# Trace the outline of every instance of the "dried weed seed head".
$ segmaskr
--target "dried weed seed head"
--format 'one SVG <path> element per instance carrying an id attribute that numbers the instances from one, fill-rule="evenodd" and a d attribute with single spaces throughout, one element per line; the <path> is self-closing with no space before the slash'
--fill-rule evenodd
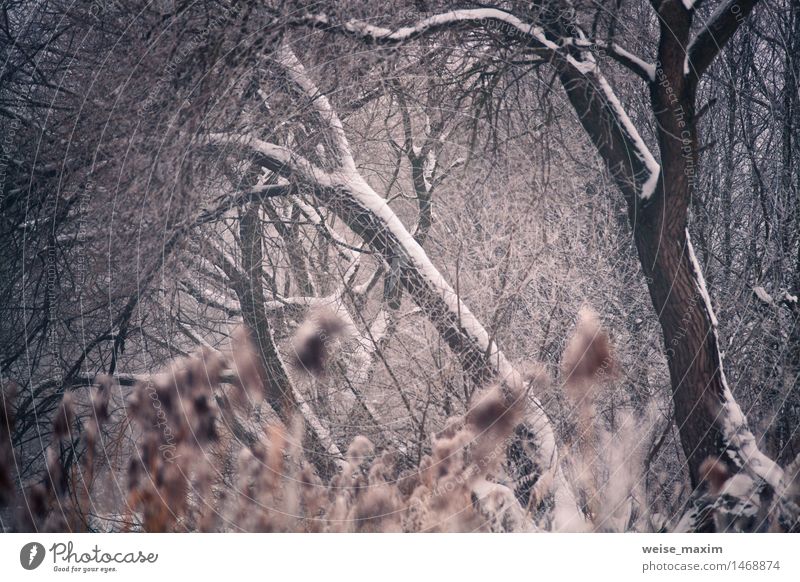
<path id="1" fill-rule="evenodd" d="M 318 377 L 324 373 L 332 348 L 332 344 L 342 333 L 346 328 L 345 322 L 335 313 L 328 309 L 320 309 L 311 313 L 296 331 L 292 340 L 292 364 L 297 370 L 306 372 Z"/>
<path id="2" fill-rule="evenodd" d="M 460 474 L 467 464 L 468 449 L 474 438 L 474 434 L 470 430 L 465 428 L 450 438 L 435 439 L 432 446 L 432 455 L 429 468 L 427 470 L 432 485 L 446 477 Z"/>
<path id="3" fill-rule="evenodd" d="M 66 392 L 63 397 L 54 417 L 53 424 L 53 430 L 54 438 L 59 439 L 68 437 L 71 425 L 74 420 L 74 394 L 71 392 Z"/>
<path id="4" fill-rule="evenodd" d="M 451 438 L 464 428 L 465 420 L 463 416 L 451 416 L 446 419 L 443 428 L 434 437 L 438 439 L 447 438 Z"/>
<path id="5" fill-rule="evenodd" d="M 474 441 L 471 452 L 471 459 L 481 474 L 493 472 L 505 458 L 508 440 L 522 419 L 525 408 L 526 396 L 520 386 L 512 386 L 495 384 L 485 391 L 476 395 L 466 418 L 467 426 L 474 437 Z"/>
<path id="6" fill-rule="evenodd" d="M 109 408 L 111 391 L 113 387 L 113 377 L 103 374 L 97 377 L 95 381 L 96 386 L 92 395 L 91 403 L 92 407 L 93 417 L 99 426 L 103 424 L 109 419 Z"/>
<path id="7" fill-rule="evenodd" d="M 394 453 L 386 451 L 379 457 L 375 461 L 369 469 L 368 478 L 369 485 L 387 484 L 392 483 L 396 467 L 396 458 Z"/>
<path id="8" fill-rule="evenodd" d="M 615 372 L 609 337 L 602 329 L 598 316 L 594 311 L 588 308 L 582 308 L 579 313 L 577 326 L 562 355 L 562 373 L 565 380 L 565 389 L 568 397 L 578 406 L 583 406 L 588 401 L 593 403 L 597 386 L 612 376 Z"/>
<path id="9" fill-rule="evenodd" d="M 418 468 L 401 475 L 396 482 L 396 486 L 402 497 L 407 499 L 414 493 L 415 489 L 421 485 L 421 475 Z M 422 460 L 428 463 L 430 462 L 430 456 L 424 456 Z"/>
<path id="10" fill-rule="evenodd" d="M 68 491 L 68 476 L 62 464 L 61 457 L 52 443 L 46 450 L 46 465 L 48 476 L 47 484 L 51 487 L 54 493 L 59 496 L 65 495 Z"/>
<path id="11" fill-rule="evenodd" d="M 360 496 L 349 517 L 353 520 L 355 528 L 359 531 L 378 533 L 401 532 L 401 503 L 396 489 L 385 484 L 379 486 L 371 487 Z"/>
<path id="12" fill-rule="evenodd" d="M 353 440 L 348 448 L 346 455 L 347 462 L 355 468 L 360 466 L 368 461 L 374 453 L 374 446 L 370 440 L 363 436 L 359 435 Z"/>
<path id="13" fill-rule="evenodd" d="M 23 494 L 25 501 L 19 509 L 20 514 L 18 520 L 22 525 L 23 531 L 41 531 L 41 527 L 48 514 L 50 507 L 50 495 L 48 489 L 44 483 L 37 483 L 27 488 Z"/>
<path id="14" fill-rule="evenodd" d="M 241 325 L 234 330 L 232 337 L 232 351 L 230 356 L 236 381 L 234 385 L 236 389 L 231 397 L 235 405 L 242 406 L 250 402 L 256 405 L 260 403 L 263 397 L 266 375 L 260 355 L 251 333 L 245 326 Z"/>
<path id="15" fill-rule="evenodd" d="M 501 433 L 505 435 L 509 434 L 518 423 L 521 417 L 520 399 L 509 402 L 499 385 L 495 385 L 487 390 L 476 395 L 466 417 L 467 424 L 473 432 L 479 435 L 489 432 Z"/>
<path id="16" fill-rule="evenodd" d="M 732 476 L 729 470 L 721 460 L 713 457 L 709 457 L 701 464 L 700 469 L 701 482 L 706 484 L 711 495 L 719 495 L 726 483 Z"/>
<path id="17" fill-rule="evenodd" d="M 300 496 L 301 506 L 303 508 L 305 516 L 309 519 L 309 529 L 313 531 L 320 531 L 322 526 L 321 519 L 327 504 L 327 488 L 311 466 L 304 462 L 299 475 Z"/>
<path id="18" fill-rule="evenodd" d="M 267 436 L 265 440 L 266 449 L 264 459 L 265 468 L 264 469 L 267 473 L 265 482 L 273 489 L 277 489 L 281 480 L 285 474 L 285 453 L 289 445 L 289 438 L 286 431 L 283 427 L 275 426 L 270 426 L 267 431 Z"/>
<path id="19" fill-rule="evenodd" d="M 12 476 L 13 458 L 13 451 L 11 439 L 14 426 L 14 415 L 13 406 L 16 399 L 17 385 L 12 381 L 3 386 L 0 392 L 0 509 L 10 503 L 15 493 L 14 480 Z"/>
<path id="20" fill-rule="evenodd" d="M 14 382 L 6 382 L 0 391 L 0 443 L 3 443 L 5 438 L 10 438 L 10 431 L 13 430 L 15 422 L 14 407 L 18 391 L 18 385 Z"/>

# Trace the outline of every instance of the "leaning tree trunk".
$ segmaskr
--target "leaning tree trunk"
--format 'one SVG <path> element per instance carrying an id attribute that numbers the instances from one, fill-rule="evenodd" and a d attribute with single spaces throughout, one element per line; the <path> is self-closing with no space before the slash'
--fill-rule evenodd
<path id="1" fill-rule="evenodd" d="M 655 113 L 662 171 L 659 186 L 649 202 L 640 205 L 634 224 L 636 245 L 647 280 L 652 301 L 662 327 L 672 386 L 675 414 L 693 485 L 697 485 L 701 479 L 700 466 L 709 457 L 721 459 L 736 472 L 744 466 L 777 487 L 780 473 L 769 459 L 761 455 L 727 384 L 723 368 L 716 319 L 699 264 L 693 250 L 687 227 L 689 206 L 693 192 L 698 165 L 695 108 L 696 87 L 701 73 L 710 63 L 708 51 L 700 52 L 698 60 L 691 59 L 690 31 L 693 13 L 680 2 L 664 2 L 660 7 L 661 34 L 655 80 L 650 85 L 651 105 Z M 731 21 L 729 30 L 719 29 L 718 36 L 722 42 L 734 32 L 736 23 Z M 753 7 L 751 3 L 739 10 L 743 14 Z"/>
<path id="2" fill-rule="evenodd" d="M 504 32 L 506 41 L 548 56 L 578 117 L 627 202 L 637 250 L 663 333 L 671 378 L 676 417 L 693 485 L 700 484 L 700 466 L 708 456 L 724 462 L 734 472 L 746 472 L 766 495 L 783 492 L 783 471 L 759 450 L 747 422 L 726 384 L 712 305 L 690 242 L 687 225 L 693 178 L 698 163 L 694 107 L 697 82 L 726 43 L 746 19 L 758 0 L 723 0 L 690 41 L 695 2 L 683 0 L 652 1 L 661 26 L 657 63 L 650 64 L 611 41 L 592 40 L 581 30 L 573 6 L 562 0 L 544 0 L 530 4 L 526 21 L 511 12 L 495 8 L 457 9 L 425 18 L 415 24 L 394 30 L 349 21 L 341 24 L 323 14 L 300 18 L 300 25 L 313 26 L 378 44 L 399 44 L 443 30 L 490 28 Z M 662 162 L 656 161 L 601 71 L 593 53 L 600 51 L 642 79 L 649 88 Z"/>
<path id="3" fill-rule="evenodd" d="M 382 197 L 377 194 L 358 171 L 340 120 L 328 101 L 306 75 L 303 67 L 291 51 L 282 47 L 279 57 L 296 86 L 312 99 L 318 114 L 330 129 L 333 153 L 337 156 L 335 172 L 325 171 L 292 150 L 253 137 L 211 133 L 209 140 L 218 147 L 232 147 L 243 150 L 256 163 L 286 178 L 305 184 L 313 193 L 318 202 L 329 209 L 376 251 L 387 264 L 397 266 L 400 284 L 433 324 L 457 357 L 465 371 L 478 383 L 497 381 L 507 387 L 507 397 L 531 399 L 525 419 L 528 430 L 531 468 L 529 476 L 537 485 L 537 499 L 547 498 L 557 507 L 558 527 L 576 528 L 581 520 L 573 495 L 565 483 L 559 463 L 554 431 L 540 403 L 528 390 L 530 383 L 510 362 L 487 331 L 432 263 L 425 252 Z"/>
<path id="4" fill-rule="evenodd" d="M 661 161 L 657 165 L 588 51 L 573 49 L 570 59 L 559 60 L 559 77 L 580 120 L 626 199 L 637 251 L 663 335 L 671 381 L 676 420 L 693 486 L 699 485 L 701 463 L 710 457 L 724 461 L 734 472 L 744 469 L 779 490 L 782 476 L 780 469 L 760 452 L 724 377 L 715 314 L 688 234 L 688 210 L 698 164 L 695 110 L 695 93 L 698 80 L 713 58 L 714 50 L 703 45 L 707 42 L 718 51 L 755 3 L 744 0 L 739 8 L 711 23 L 690 43 L 689 38 L 693 12 L 677 1 L 667 0 L 658 7 L 662 30 L 656 67 L 636 65 L 649 87 L 652 110 L 655 114 Z"/>

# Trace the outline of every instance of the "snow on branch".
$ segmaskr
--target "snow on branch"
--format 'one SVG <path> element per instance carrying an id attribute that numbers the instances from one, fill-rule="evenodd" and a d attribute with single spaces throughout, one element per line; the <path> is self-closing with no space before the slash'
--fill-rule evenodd
<path id="1" fill-rule="evenodd" d="M 655 65 L 644 60 L 630 52 L 616 43 L 608 43 L 604 41 L 596 41 L 593 43 L 586 41 L 576 41 L 575 45 L 582 48 L 590 48 L 594 46 L 603 51 L 613 59 L 634 73 L 647 82 L 654 82 L 656 78 L 656 69 Z"/>
<path id="2" fill-rule="evenodd" d="M 627 148 L 643 165 L 647 175 L 635 175 L 630 180 L 635 183 L 639 196 L 643 201 L 651 198 L 656 189 L 660 175 L 660 166 L 634 126 L 611 87 L 602 74 L 589 48 L 592 44 L 587 41 L 585 34 L 575 25 L 574 30 L 577 37 L 554 40 L 548 38 L 543 28 L 524 21 L 510 13 L 496 8 L 453 10 L 426 18 L 415 24 L 394 30 L 376 26 L 358 20 L 351 20 L 341 23 L 325 15 L 309 15 L 294 21 L 299 25 L 310 26 L 330 32 L 343 34 L 376 44 L 398 44 L 440 31 L 468 27 L 504 32 L 509 39 L 520 39 L 530 47 L 547 52 L 557 67 L 567 68 L 583 77 L 590 89 L 601 99 L 625 139 Z M 655 78 L 655 68 L 620 47 L 611 47 L 612 56 L 649 81 Z M 580 59 L 570 52 L 570 47 L 580 49 Z M 579 117 L 586 112 L 578 111 Z"/>
<path id="3" fill-rule="evenodd" d="M 285 147 L 266 142 L 252 135 L 212 134 L 209 138 L 210 143 L 240 149 L 242 154 L 293 182 L 301 182 L 310 187 L 318 202 L 330 210 L 389 264 L 395 263 L 399 266 L 400 282 L 412 299 L 431 321 L 459 359 L 464 370 L 480 382 L 499 381 L 505 386 L 508 399 L 528 399 L 525 423 L 535 443 L 532 459 L 542 484 L 552 484 L 556 508 L 555 515 L 559 527 L 566 528 L 573 519 L 581 519 L 572 493 L 566 483 L 559 462 L 554 430 L 541 404 L 529 391 L 533 382 L 523 377 L 508 360 L 484 327 L 432 263 L 419 243 L 381 196 L 367 182 L 352 163 L 344 161 L 337 170 L 327 172 Z M 293 77 L 300 90 L 316 100 L 322 111 L 327 111 L 331 103 L 321 99 L 315 87 L 302 74 L 299 64 L 283 54 L 295 73 Z M 337 136 L 339 155 L 350 156 L 350 149 L 338 118 L 332 110 L 326 118 Z M 470 11 L 455 11 L 457 16 Z M 424 26 L 430 29 L 434 20 Z"/>
<path id="4" fill-rule="evenodd" d="M 216 198 L 214 207 L 203 210 L 195 222 L 196 225 L 212 222 L 221 218 L 230 210 L 243 206 L 252 202 L 274 197 L 281 197 L 290 195 L 293 190 L 291 186 L 287 184 L 273 184 L 271 185 L 260 185 L 244 190 L 233 196 L 226 193 Z"/>
<path id="5" fill-rule="evenodd" d="M 458 9 L 428 17 L 411 26 L 407 26 L 394 30 L 373 25 L 357 20 L 351 20 L 341 24 L 323 14 L 306 16 L 300 19 L 298 23 L 346 33 L 377 44 L 397 44 L 409 41 L 430 33 L 451 28 L 455 25 L 476 26 L 484 25 L 488 22 L 505 25 L 508 32 L 524 36 L 531 36 L 535 28 L 532 24 L 527 23 L 507 12 L 493 8 L 483 8 L 481 9 Z"/>
<path id="6" fill-rule="evenodd" d="M 425 252 L 382 197 L 375 192 L 359 173 L 330 174 L 323 182 L 329 186 L 313 188 L 320 203 L 331 209 L 352 230 L 367 242 L 387 260 L 398 259 L 402 275 L 401 282 L 411 297 L 425 313 L 460 359 L 465 370 L 485 381 L 494 377 L 517 390 L 524 390 L 525 381 L 492 339 L 486 330 L 432 263 Z M 553 429 L 538 400 L 531 395 L 525 394 L 531 400 L 526 421 L 536 438 L 536 465 L 558 485 L 555 491 L 559 507 L 571 507 L 573 499 L 563 482 Z M 561 515 L 570 515 L 566 510 Z"/>
<path id="7" fill-rule="evenodd" d="M 753 286 L 753 292 L 756 297 L 759 301 L 765 305 L 771 306 L 774 305 L 774 300 L 771 295 L 767 292 L 763 286 Z"/>
<path id="8" fill-rule="evenodd" d="M 328 173 L 321 169 L 305 158 L 297 154 L 289 148 L 262 140 L 255 136 L 249 135 L 239 135 L 227 133 L 212 133 L 207 136 L 208 141 L 213 145 L 244 151 L 255 155 L 255 162 L 280 175 L 286 177 L 299 175 L 309 182 L 316 183 L 323 187 L 329 187 L 333 184 Z"/>
<path id="9" fill-rule="evenodd" d="M 632 145 L 633 152 L 642 163 L 646 166 L 648 173 L 647 177 L 640 183 L 639 197 L 643 200 L 649 200 L 655 191 L 660 177 L 660 166 L 642 139 L 635 126 L 630 119 L 621 103 L 616 96 L 604 77 L 599 77 L 597 83 L 599 90 L 605 97 L 619 124 L 621 130 L 625 132 Z"/>
<path id="10" fill-rule="evenodd" d="M 286 70 L 293 81 L 312 102 L 321 118 L 331 128 L 339 160 L 347 171 L 355 171 L 355 165 L 350 147 L 346 138 L 342 123 L 338 115 L 331 105 L 326 95 L 321 92 L 307 75 L 304 67 L 297 58 L 293 51 L 283 44 L 277 52 L 278 60 Z"/>
<path id="11" fill-rule="evenodd" d="M 525 380 L 508 360 L 482 325 L 432 263 L 425 252 L 382 197 L 373 190 L 360 174 L 347 176 L 333 191 L 334 195 L 320 201 L 329 206 L 349 227 L 383 255 L 385 260 L 398 259 L 400 267 L 402 284 L 416 304 L 422 309 L 459 358 L 465 370 L 484 381 L 495 377 L 508 386 L 517 396 L 531 399 L 526 421 L 536 438 L 536 462 L 539 468 L 558 484 L 555 491 L 559 508 L 573 506 L 573 500 L 564 483 L 559 464 L 554 431 L 540 403 L 533 395 L 523 395 Z"/>
<path id="12" fill-rule="evenodd" d="M 723 369 L 721 353 L 717 352 L 719 372 L 723 389 L 721 406 L 716 415 L 728 453 L 734 463 L 751 476 L 759 478 L 771 486 L 779 496 L 783 492 L 783 471 L 778 465 L 759 450 L 756 440 L 749 428 L 745 417 L 730 390 Z M 688 255 L 694 271 L 696 285 L 710 319 L 712 333 L 717 347 L 721 344 L 718 335 L 718 324 L 702 273 L 701 267 L 695 255 L 688 230 L 686 229 L 685 234 Z"/>

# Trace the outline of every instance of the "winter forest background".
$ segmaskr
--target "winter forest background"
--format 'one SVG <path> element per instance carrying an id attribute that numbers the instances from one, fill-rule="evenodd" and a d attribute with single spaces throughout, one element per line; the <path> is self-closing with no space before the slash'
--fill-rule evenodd
<path id="1" fill-rule="evenodd" d="M 800 374 L 800 3 L 796 0 L 542 0 L 484 5 L 469 2 L 75 1 L 2 0 L 0 19 L 0 316 L 0 525 L 4 531 L 792 531 L 799 529 Z"/>

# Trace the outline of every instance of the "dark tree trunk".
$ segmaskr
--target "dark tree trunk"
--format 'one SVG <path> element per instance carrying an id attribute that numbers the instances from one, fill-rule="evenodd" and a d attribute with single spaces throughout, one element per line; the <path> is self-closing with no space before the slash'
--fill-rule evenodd
<path id="1" fill-rule="evenodd" d="M 666 0 L 659 5 L 661 32 L 655 78 L 649 84 L 651 105 L 656 121 L 660 159 L 660 179 L 653 192 L 643 196 L 643 185 L 648 173 L 647 165 L 637 154 L 637 143 L 604 91 L 602 81 L 564 61 L 559 66 L 560 79 L 581 123 L 594 143 L 626 200 L 635 242 L 653 305 L 662 328 L 672 387 L 675 415 L 693 486 L 700 482 L 700 466 L 707 457 L 719 458 L 736 470 L 738 450 L 731 455 L 724 454 L 731 443 L 722 426 L 724 407 L 732 402 L 723 372 L 715 318 L 699 265 L 694 256 L 687 228 L 689 208 L 697 170 L 697 139 L 695 123 L 695 93 L 698 80 L 717 52 L 756 3 L 743 1 L 735 12 L 740 18 L 723 19 L 711 27 L 709 43 L 719 44 L 698 50 L 685 69 L 693 14 L 679 1 Z"/>
<path id="2" fill-rule="evenodd" d="M 236 282 L 234 286 L 242 309 L 243 320 L 260 355 L 265 374 L 264 383 L 266 399 L 276 412 L 285 420 L 296 409 L 287 374 L 280 359 L 269 322 L 267 318 L 262 281 L 262 263 L 263 259 L 262 240 L 258 214 L 258 206 L 254 204 L 245 210 L 240 221 L 240 233 L 242 249 L 242 266 L 244 273 L 244 280 Z"/>

